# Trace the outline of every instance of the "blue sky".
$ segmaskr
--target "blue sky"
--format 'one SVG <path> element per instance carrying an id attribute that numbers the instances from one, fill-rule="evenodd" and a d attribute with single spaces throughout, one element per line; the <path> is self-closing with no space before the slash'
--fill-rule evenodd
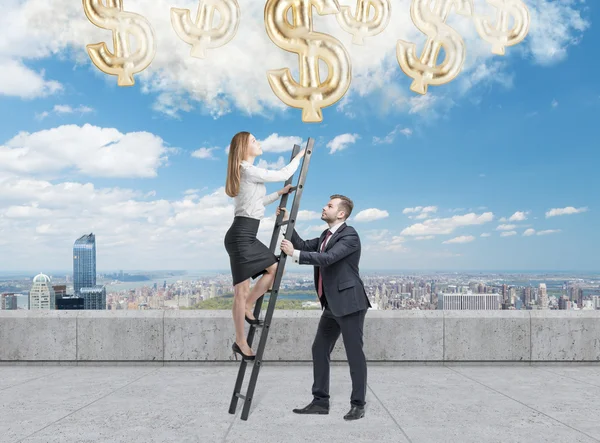
<path id="1" fill-rule="evenodd" d="M 467 59 L 460 75 L 447 85 L 431 86 L 424 97 L 409 90 L 411 79 L 402 72 L 395 57 L 395 41 L 400 37 L 423 45 L 423 35 L 410 23 L 410 1 L 394 1 L 391 23 L 381 35 L 367 39 L 364 48 L 351 45 L 351 38 L 327 17 L 315 17 L 315 27 L 342 40 L 352 58 L 353 81 L 343 100 L 323 110 L 323 123 L 302 123 L 300 110 L 286 107 L 271 91 L 264 71 L 289 66 L 297 76 L 296 57 L 275 46 L 265 34 L 261 6 L 239 0 L 243 13 L 238 35 L 225 47 L 209 51 L 209 58 L 201 61 L 189 58 L 189 47 L 175 36 L 167 21 L 170 2 L 131 1 L 126 8 L 142 14 L 154 23 L 158 47 L 155 59 L 130 88 L 118 87 L 114 76 L 105 75 L 90 63 L 85 44 L 111 40 L 111 33 L 88 22 L 79 2 L 11 1 L 0 25 L 4 46 L 0 46 L 0 203 L 0 271 L 70 269 L 72 244 L 82 233 L 96 233 L 99 271 L 119 269 L 228 269 L 228 259 L 222 241 L 233 216 L 233 205 L 223 192 L 230 137 L 240 130 L 251 131 L 262 143 L 268 167 L 282 166 L 289 158 L 292 145 L 313 136 L 316 142 L 297 227 L 303 237 L 318 236 L 324 227 L 317 214 L 333 192 L 351 197 L 356 205 L 350 221 L 362 237 L 362 269 L 517 270 L 593 270 L 598 268 L 599 234 L 597 167 L 600 157 L 596 132 L 600 118 L 600 86 L 596 79 L 599 7 L 583 2 L 530 1 L 531 23 L 528 37 L 503 57 L 492 55 L 467 21 L 457 16 L 450 19 L 467 43 Z M 269 206 L 258 237 L 268 245 L 276 204 Z M 269 184 L 268 191 L 278 190 L 280 184 Z M 186 2 L 194 12 L 197 2 Z"/>

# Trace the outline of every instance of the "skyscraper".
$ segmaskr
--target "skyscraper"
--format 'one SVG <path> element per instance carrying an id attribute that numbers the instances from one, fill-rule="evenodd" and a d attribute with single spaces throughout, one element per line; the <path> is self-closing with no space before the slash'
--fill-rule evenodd
<path id="1" fill-rule="evenodd" d="M 33 285 L 30 291 L 29 298 L 30 310 L 37 310 L 41 309 L 46 310 L 55 310 L 55 292 L 51 285 L 51 279 L 47 275 L 40 273 L 33 278 Z"/>
<path id="2" fill-rule="evenodd" d="M 539 301 L 540 309 L 548 309 L 549 307 L 549 302 L 547 292 L 546 284 L 544 283 L 540 283 L 539 286 Z"/>
<path id="3" fill-rule="evenodd" d="M 75 241 L 73 249 L 73 271 L 74 293 L 75 297 L 80 297 L 80 289 L 85 287 L 90 288 L 96 286 L 96 252 L 95 235 L 92 232 L 88 235 L 83 235 Z"/>
<path id="4" fill-rule="evenodd" d="M 84 299 L 84 310 L 106 310 L 106 287 L 102 285 L 98 285 L 94 287 L 82 287 L 80 290 L 81 297 Z"/>

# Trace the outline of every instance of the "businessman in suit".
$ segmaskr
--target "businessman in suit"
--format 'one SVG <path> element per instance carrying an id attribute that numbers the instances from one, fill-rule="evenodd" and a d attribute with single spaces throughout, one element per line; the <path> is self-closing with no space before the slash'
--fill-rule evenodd
<path id="1" fill-rule="evenodd" d="M 352 383 L 351 409 L 343 418 L 347 420 L 355 420 L 364 417 L 367 380 L 367 371 L 366 360 L 363 350 L 363 328 L 366 312 L 371 306 L 358 271 L 361 251 L 360 239 L 355 229 L 345 223 L 353 210 L 353 202 L 344 195 L 331 195 L 330 200 L 323 209 L 321 217 L 329 226 L 319 238 L 303 241 L 294 229 L 291 241 L 283 239 L 281 249 L 286 255 L 291 256 L 296 263 L 314 265 L 315 286 L 323 311 L 312 347 L 314 384 L 312 388 L 313 400 L 308 406 L 292 411 L 301 414 L 329 414 L 329 404 L 330 355 L 341 332 L 346 351 Z"/>

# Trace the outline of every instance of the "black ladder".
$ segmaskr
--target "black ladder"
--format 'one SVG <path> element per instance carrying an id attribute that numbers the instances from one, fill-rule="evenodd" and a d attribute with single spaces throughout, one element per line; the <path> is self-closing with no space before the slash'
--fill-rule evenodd
<path id="1" fill-rule="evenodd" d="M 270 326 L 285 266 L 287 255 L 280 250 L 276 251 L 279 245 L 278 240 L 280 232 L 282 226 L 288 225 L 284 238 L 290 241 L 292 236 L 309 165 L 315 139 L 309 138 L 306 147 L 306 151 L 303 158 L 299 177 L 297 185 L 291 189 L 295 191 L 292 207 L 287 221 L 283 221 L 284 210 L 277 216 L 270 246 L 271 251 L 279 257 L 275 276 L 271 289 L 266 291 L 270 294 L 268 306 L 264 320 L 257 324 L 250 325 L 247 342 L 251 348 L 257 328 L 262 328 L 259 345 L 255 354 L 255 360 L 250 360 L 253 364 L 253 368 L 246 394 L 242 394 L 241 390 L 247 366 L 248 360 L 242 357 L 241 363 L 231 401 L 229 410 L 229 414 L 235 414 L 239 397 L 244 400 L 241 419 L 247 420 L 260 369 Z M 255 318 L 259 319 L 264 295 L 256 300 L 253 314 Z M 286 208 L 289 193 L 282 195 L 279 207 Z M 294 144 L 291 159 L 300 151 L 300 146 Z M 284 183 L 288 185 L 292 183 L 293 176 Z"/>

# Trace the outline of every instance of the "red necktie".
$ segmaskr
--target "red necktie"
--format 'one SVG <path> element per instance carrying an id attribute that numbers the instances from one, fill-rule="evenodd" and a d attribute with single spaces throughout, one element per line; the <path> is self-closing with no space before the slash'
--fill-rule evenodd
<path id="1" fill-rule="evenodd" d="M 321 270 L 319 266 L 318 288 L 318 294 L 319 298 L 321 298 L 323 294 L 323 288 Z M 321 246 L 321 251 L 319 252 L 323 252 L 325 248 L 326 243 L 330 235 L 332 234 L 330 230 L 328 230 L 324 240 Z"/>

